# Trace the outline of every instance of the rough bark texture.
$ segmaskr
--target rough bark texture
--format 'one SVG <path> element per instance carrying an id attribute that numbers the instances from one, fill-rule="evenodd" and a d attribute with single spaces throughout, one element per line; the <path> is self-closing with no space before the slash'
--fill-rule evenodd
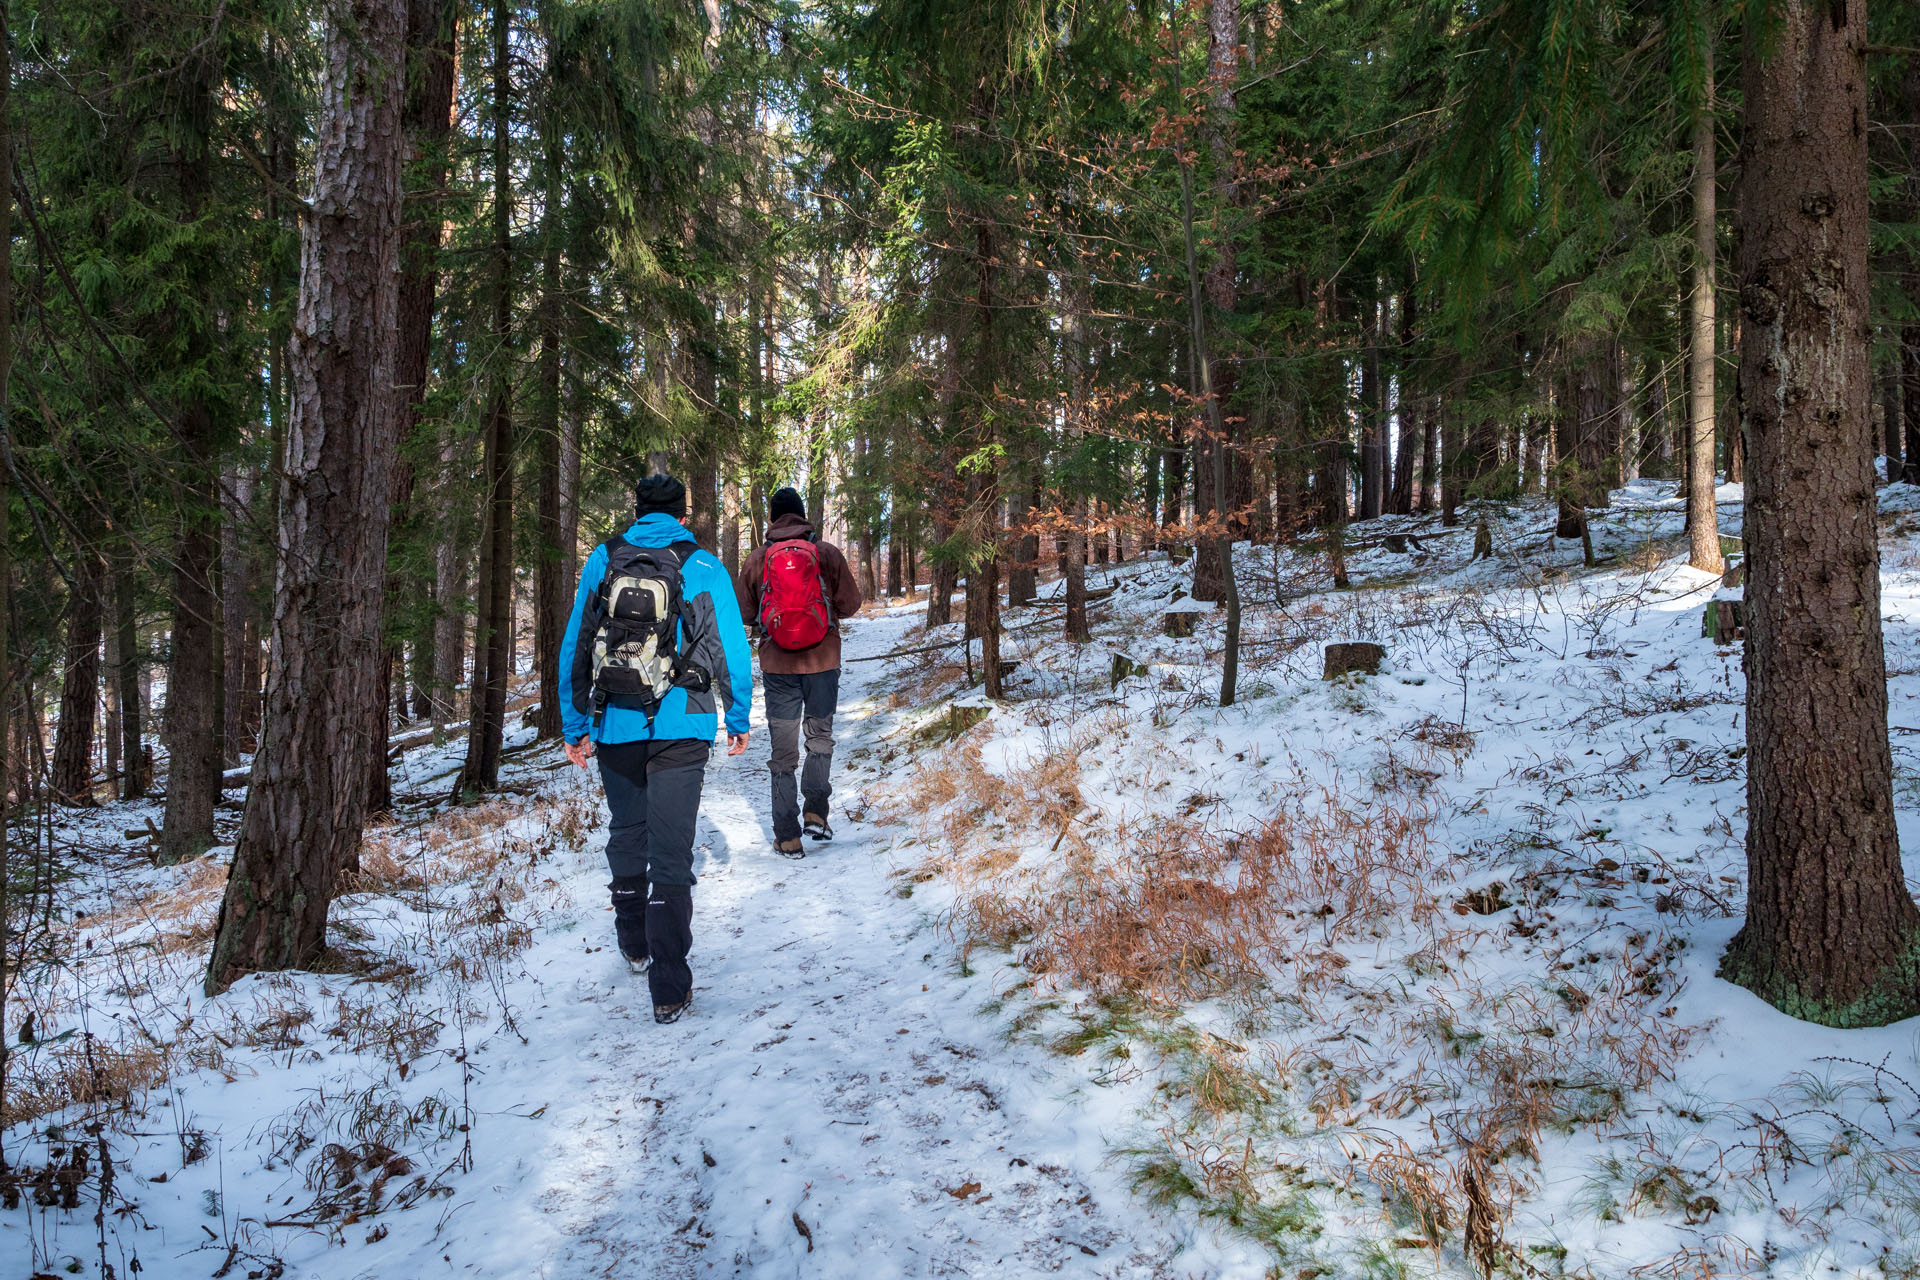
<path id="1" fill-rule="evenodd" d="M 97 717 L 102 619 L 101 593 L 103 569 L 95 552 L 82 546 L 74 556 L 74 580 L 68 606 L 68 622 L 59 716 L 49 785 L 53 799 L 64 806 L 87 807 L 92 805 L 93 747 Z"/>
<path id="2" fill-rule="evenodd" d="M 1864 6 L 1783 0 L 1778 32 L 1748 30 L 1744 61 L 1745 123 L 1738 195 L 1739 411 L 1751 461 L 1747 492 L 1748 898 L 1745 923 L 1724 957 L 1722 973 L 1794 1016 L 1838 1026 L 1881 1024 L 1920 1012 L 1920 917 L 1903 879 L 1893 813 L 1871 435 L 1868 323 L 1868 229 Z"/>
<path id="3" fill-rule="evenodd" d="M 1691 566 L 1712 573 L 1723 572 L 1714 495 L 1716 317 L 1714 290 L 1717 212 L 1715 122 L 1712 110 L 1712 40 L 1703 43 L 1708 60 L 1702 108 L 1695 116 L 1693 142 L 1695 164 L 1693 187 L 1695 255 L 1690 303 L 1691 337 L 1688 370 L 1688 463 L 1686 497 Z"/>
<path id="4" fill-rule="evenodd" d="M 441 205 L 447 170 L 445 147 L 450 132 L 455 64 L 456 14 L 449 0 L 408 0 L 405 57 L 406 94 L 400 111 L 406 160 L 416 194 L 403 205 L 394 390 L 396 401 L 395 440 L 404 444 L 419 426 L 428 386 L 444 212 Z M 385 712 L 386 697 L 373 702 L 368 781 L 368 807 L 371 812 L 388 811 L 393 803 L 387 746 L 392 722 L 405 718 L 405 698 L 395 695 L 393 719 Z M 403 450 L 393 468 L 392 523 L 406 520 L 416 478 Z M 399 637 L 389 637 L 389 661 L 381 663 L 382 690 L 392 696 L 393 671 L 402 668 Z M 387 579 L 388 606 L 410 588 L 396 573 Z"/>
<path id="5" fill-rule="evenodd" d="M 381 624 L 396 418 L 394 387 L 403 152 L 400 113 L 406 0 L 328 0 L 311 213 L 303 222 L 300 288 L 288 358 L 292 403 L 280 506 L 272 656 L 267 683 L 267 733 L 254 762 L 249 799 L 216 931 L 205 988 L 214 994 L 248 971 L 310 966 L 324 948 L 327 911 L 340 870 L 357 849 L 364 813 L 370 707 L 384 653 Z"/>
<path id="6" fill-rule="evenodd" d="M 174 550 L 173 608 L 165 722 L 169 759 L 163 826 L 157 856 L 162 862 L 177 862 L 203 853 L 214 841 L 214 812 L 220 790 L 223 702 L 219 599 L 216 588 L 220 517 L 218 482 L 219 425 L 206 396 L 190 394 L 180 403 L 173 426 L 177 474 L 186 505 L 183 526 Z M 211 181 L 209 164 L 212 100 L 211 69 L 202 60 L 183 76 L 182 138 L 175 152 L 175 174 L 186 218 L 197 218 L 206 201 Z M 188 333 L 184 354 L 187 367 L 202 367 L 213 350 L 209 323 L 182 319 Z"/>
<path id="7" fill-rule="evenodd" d="M 493 5 L 492 125 L 493 163 L 492 326 L 496 350 L 489 394 L 485 455 L 486 513 L 478 577 L 467 753 L 456 790 L 468 794 L 497 788 L 503 744 L 505 712 L 513 648 L 512 584 L 514 424 L 512 414 L 512 372 L 509 362 L 513 312 L 512 177 L 510 161 L 511 97 L 510 5 L 498 0 Z"/>

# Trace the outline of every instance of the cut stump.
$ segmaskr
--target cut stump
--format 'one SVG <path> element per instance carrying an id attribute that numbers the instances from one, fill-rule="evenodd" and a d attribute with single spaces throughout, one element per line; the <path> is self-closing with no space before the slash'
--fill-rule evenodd
<path id="1" fill-rule="evenodd" d="M 1328 644 L 1325 649 L 1323 679 L 1332 680 L 1351 673 L 1378 674 L 1385 652 L 1383 645 L 1370 642 L 1345 642 Z"/>

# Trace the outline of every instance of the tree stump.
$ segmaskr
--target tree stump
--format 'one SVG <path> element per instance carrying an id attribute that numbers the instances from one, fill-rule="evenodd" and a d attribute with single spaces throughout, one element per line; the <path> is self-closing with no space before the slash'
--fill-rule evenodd
<path id="1" fill-rule="evenodd" d="M 1323 680 L 1332 680 L 1351 673 L 1377 675 L 1385 655 L 1384 646 L 1371 642 L 1329 643 L 1325 649 Z"/>
<path id="2" fill-rule="evenodd" d="M 1190 638 L 1194 633 L 1194 614 L 1189 611 L 1170 611 L 1165 616 L 1165 634 L 1172 638 Z"/>
<path id="3" fill-rule="evenodd" d="M 1477 560 L 1486 557 L 1491 557 L 1493 553 L 1493 543 L 1490 525 L 1483 515 L 1476 527 L 1472 560 Z"/>
<path id="4" fill-rule="evenodd" d="M 1717 646 L 1729 646 L 1742 642 L 1745 633 L 1744 602 L 1740 588 L 1722 588 L 1706 605 L 1703 617 L 1702 634 L 1707 637 Z"/>
<path id="5" fill-rule="evenodd" d="M 1124 653 L 1113 652 L 1110 670 L 1110 690 L 1117 690 L 1119 684 L 1125 680 L 1137 676 L 1146 676 L 1150 673 L 1147 665 L 1136 661 Z"/>

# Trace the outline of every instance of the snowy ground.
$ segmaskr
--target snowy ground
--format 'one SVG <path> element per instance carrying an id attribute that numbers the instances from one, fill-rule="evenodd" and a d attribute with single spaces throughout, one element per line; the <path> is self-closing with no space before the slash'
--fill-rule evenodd
<path id="1" fill-rule="evenodd" d="M 316 1277 L 465 1275 L 502 1277 L 1180 1275 L 1251 1252 L 1216 1249 L 1169 1217 L 1138 1212 L 1107 1157 L 1102 1110 L 1073 1104 L 1048 1055 L 1007 1045 L 970 984 L 953 977 L 946 942 L 889 884 L 888 835 L 858 821 L 860 775 L 843 773 L 838 839 L 797 864 L 771 855 L 766 824 L 767 742 L 761 730 L 745 758 L 714 756 L 699 837 L 694 1013 L 671 1027 L 652 1023 L 644 979 L 629 976 L 612 948 L 598 835 L 544 850 L 574 830 L 552 818 L 567 803 L 543 796 L 506 825 L 540 868 L 530 894 L 505 910 L 531 930 L 523 949 L 471 976 L 456 1018 L 427 989 L 399 999 L 419 1006 L 418 1040 L 394 1052 L 392 995 L 343 975 L 246 981 L 198 1018 L 233 1012 L 235 1025 L 288 1024 L 270 1044 L 229 1050 L 219 1072 L 185 1073 L 137 1104 L 139 1119 L 108 1128 L 115 1171 L 104 1235 L 95 1225 L 97 1159 L 73 1212 L 42 1205 L 0 1214 L 0 1277 L 51 1272 L 158 1276 L 240 1274 Z M 395 953 L 423 963 L 458 933 L 434 940 L 416 926 L 459 907 L 451 890 L 444 903 L 356 899 L 345 917 Z M 184 1009 L 203 954 L 188 949 L 170 971 L 179 985 L 146 1003 L 76 965 L 93 1024 L 167 1006 Z M 881 663 L 850 664 L 843 694 L 842 752 L 856 752 L 887 716 Z M 8 1158 L 38 1164 L 94 1139 L 77 1128 L 40 1125 L 8 1134 Z M 912 619 L 903 615 L 854 623 L 849 656 L 894 645 Z M 135 896 L 165 873 L 124 871 L 118 888 L 95 887 L 96 908 Z M 544 771 L 550 752 L 520 766 L 598 804 L 597 781 Z M 354 1001 L 381 1003 L 365 1020 L 390 1029 L 358 1035 Z M 448 760 L 411 760 L 416 785 Z"/>
<path id="2" fill-rule="evenodd" d="M 22 987 L 37 1018 L 13 1064 L 8 1106 L 32 1111 L 34 1092 L 81 1101 L 4 1133 L 20 1207 L 0 1210 L 0 1280 L 18 1274 L 281 1276 L 1105 1276 L 1408 1280 L 1415 1276 L 1920 1276 L 1920 1060 L 1914 1024 L 1845 1033 L 1794 1023 L 1713 974 L 1744 905 L 1744 686 L 1739 653 L 1701 637 L 1700 614 L 1719 582 L 1685 568 L 1672 484 L 1636 482 L 1595 525 L 1592 569 L 1538 503 L 1490 504 L 1450 531 L 1431 518 L 1388 518 L 1347 529 L 1348 591 L 1332 590 L 1326 548 L 1241 547 L 1235 561 L 1248 610 L 1238 706 L 1218 709 L 1221 619 L 1203 612 L 1191 640 L 1161 634 L 1189 576 L 1162 555 L 1091 571 L 1095 644 L 1065 643 L 1054 605 L 1008 612 L 1009 699 L 992 706 L 964 686 L 958 647 L 845 669 L 837 842 L 796 864 L 768 851 L 765 732 L 741 760 L 714 757 L 701 832 L 694 1015 L 661 1029 L 610 947 L 597 786 L 538 748 L 511 757 L 508 796 L 474 811 L 442 807 L 456 749 L 423 747 L 406 757 L 401 823 L 369 839 L 364 880 L 335 909 L 336 972 L 252 979 L 212 1003 L 196 996 L 225 851 L 191 867 L 154 870 L 120 837 L 157 809 L 119 807 L 61 830 L 56 917 Z M 1883 579 L 1897 799 L 1911 880 L 1920 862 L 1920 490 L 1882 489 Z M 858 620 L 848 640 L 852 658 L 958 640 L 908 607 Z M 1380 676 L 1322 681 L 1323 643 L 1377 640 L 1389 654 Z M 1738 539 L 1741 492 L 1722 488 L 1722 532 Z M 1497 553 L 1473 560 L 1473 522 L 1485 514 Z"/>

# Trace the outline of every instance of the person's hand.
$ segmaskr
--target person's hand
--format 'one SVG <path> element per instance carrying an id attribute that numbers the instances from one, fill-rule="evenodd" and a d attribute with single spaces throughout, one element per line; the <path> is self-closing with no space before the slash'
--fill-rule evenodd
<path id="1" fill-rule="evenodd" d="M 590 736 L 584 736 L 577 742 L 565 743 L 564 748 L 567 759 L 578 768 L 585 770 L 589 767 L 588 761 L 594 754 L 595 749 L 593 741 Z"/>
<path id="2" fill-rule="evenodd" d="M 728 748 L 727 755 L 732 756 L 738 756 L 744 753 L 748 748 L 751 733 L 728 734 Z"/>

